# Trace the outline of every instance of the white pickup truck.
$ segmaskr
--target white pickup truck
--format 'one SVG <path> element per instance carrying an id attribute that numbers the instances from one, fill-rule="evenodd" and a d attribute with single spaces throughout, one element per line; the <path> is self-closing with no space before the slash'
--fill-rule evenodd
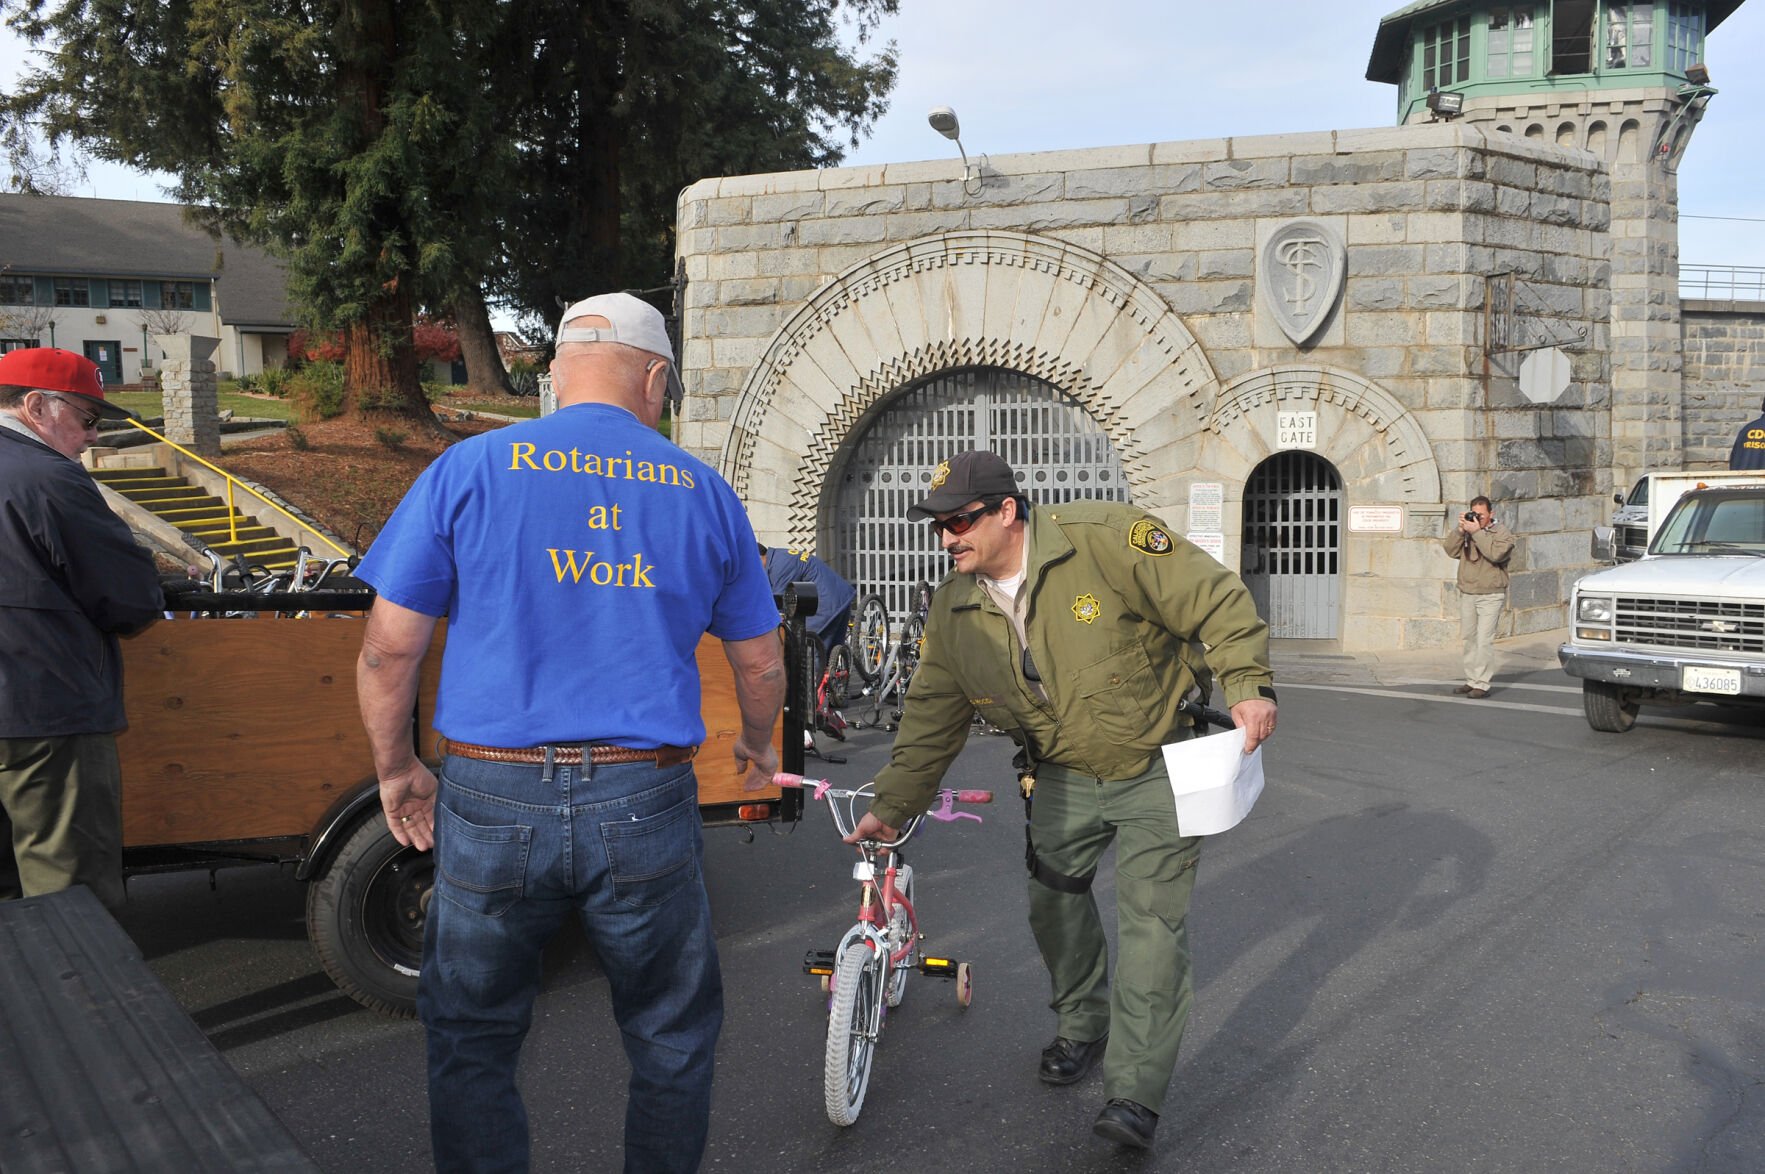
<path id="1" fill-rule="evenodd" d="M 1585 716 L 1595 730 L 1620 733 L 1632 728 L 1642 703 L 1681 705 L 1699 702 L 1765 705 L 1765 485 L 1693 489 L 1679 497 L 1643 559 L 1584 577 L 1573 590 L 1569 641 L 1558 650 L 1565 671 L 1582 679 Z"/>
<path id="2" fill-rule="evenodd" d="M 1626 563 L 1641 558 L 1646 552 L 1650 541 L 1679 497 L 1690 489 L 1729 485 L 1765 485 L 1765 471 L 1706 470 L 1689 472 L 1658 472 L 1641 475 L 1627 495 L 1613 495 L 1618 508 L 1613 515 L 1609 541 L 1596 529 L 1594 561 Z"/>

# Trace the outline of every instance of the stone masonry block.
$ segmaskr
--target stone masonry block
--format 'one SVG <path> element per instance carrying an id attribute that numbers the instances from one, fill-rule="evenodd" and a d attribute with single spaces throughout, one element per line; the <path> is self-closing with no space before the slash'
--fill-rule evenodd
<path id="1" fill-rule="evenodd" d="M 870 189 L 842 189 L 825 192 L 826 216 L 831 217 L 866 217 L 903 210 L 905 206 L 906 190 L 904 186 L 896 185 Z"/>
<path id="2" fill-rule="evenodd" d="M 1312 188 L 1311 193 L 1311 211 L 1317 214 L 1405 211 L 1421 206 L 1424 194 L 1424 185 L 1420 182 L 1403 182 L 1360 185 L 1348 185 Z"/>
<path id="3" fill-rule="evenodd" d="M 1202 167 L 1194 164 L 1178 164 L 1102 170 L 1074 170 L 1065 176 L 1065 196 L 1070 199 L 1087 199 L 1148 194 L 1157 195 L 1198 191 L 1202 185 Z"/>
<path id="4" fill-rule="evenodd" d="M 1296 185 L 1327 185 L 1387 182 L 1404 179 L 1404 153 L 1396 151 L 1347 155 L 1301 156 L 1293 158 L 1290 165 L 1291 182 Z"/>
<path id="5" fill-rule="evenodd" d="M 752 198 L 752 217 L 755 222 L 764 223 L 788 220 L 795 220 L 823 215 L 826 208 L 826 196 L 818 190 L 756 196 Z"/>
<path id="6" fill-rule="evenodd" d="M 1288 158 L 1284 155 L 1261 159 L 1233 159 L 1202 165 L 1201 184 L 1208 190 L 1241 190 L 1249 188 L 1268 188 L 1285 186 L 1289 181 Z"/>

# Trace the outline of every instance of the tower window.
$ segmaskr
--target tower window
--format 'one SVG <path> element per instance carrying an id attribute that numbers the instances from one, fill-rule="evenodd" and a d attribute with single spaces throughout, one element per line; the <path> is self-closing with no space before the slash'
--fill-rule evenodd
<path id="1" fill-rule="evenodd" d="M 1433 26 L 1423 32 L 1420 39 L 1422 51 L 1422 88 L 1423 92 L 1469 80 L 1470 50 L 1470 17 L 1466 16 Z"/>
<path id="2" fill-rule="evenodd" d="M 1605 51 L 1604 69 L 1648 68 L 1652 64 L 1653 30 L 1653 2 L 1639 3 L 1611 3 L 1606 6 Z"/>
<path id="3" fill-rule="evenodd" d="M 1525 77 L 1536 76 L 1535 34 L 1535 12 L 1531 6 L 1496 7 L 1490 11 L 1488 21 L 1487 60 L 1486 76 L 1490 78 Z"/>
<path id="4" fill-rule="evenodd" d="M 1593 72 L 1593 35 L 1595 27 L 1595 0 L 1554 0 L 1550 74 L 1555 75 L 1589 74 Z"/>

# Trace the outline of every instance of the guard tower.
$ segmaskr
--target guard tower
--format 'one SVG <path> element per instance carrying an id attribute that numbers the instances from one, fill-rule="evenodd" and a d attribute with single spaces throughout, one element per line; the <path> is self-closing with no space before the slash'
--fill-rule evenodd
<path id="1" fill-rule="evenodd" d="M 1740 6 L 1740 0 L 1641 0 L 1540 0 L 1527 4 L 1493 4 L 1476 0 L 1421 0 L 1382 19 L 1366 73 L 1369 80 L 1397 85 L 1399 124 L 1455 119 L 1487 129 L 1585 150 L 1604 162 L 1611 177 L 1611 470 L 1615 483 L 1624 485 L 1643 470 L 1682 467 L 1684 458 L 1676 167 L 1715 90 L 1705 63 L 1705 38 Z"/>

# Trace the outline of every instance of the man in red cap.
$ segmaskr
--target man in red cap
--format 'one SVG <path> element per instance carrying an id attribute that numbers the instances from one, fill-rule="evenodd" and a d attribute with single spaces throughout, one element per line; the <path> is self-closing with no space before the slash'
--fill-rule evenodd
<path id="1" fill-rule="evenodd" d="M 124 727 L 119 637 L 141 631 L 159 617 L 164 605 L 153 560 L 109 507 L 78 458 L 94 437 L 100 417 L 126 418 L 131 414 L 105 399 L 97 366 L 82 356 L 54 348 L 31 348 L 0 356 L 0 900 L 39 895 L 85 883 L 108 907 L 119 908 L 124 898 L 121 870 L 120 782 L 114 733 Z"/>

